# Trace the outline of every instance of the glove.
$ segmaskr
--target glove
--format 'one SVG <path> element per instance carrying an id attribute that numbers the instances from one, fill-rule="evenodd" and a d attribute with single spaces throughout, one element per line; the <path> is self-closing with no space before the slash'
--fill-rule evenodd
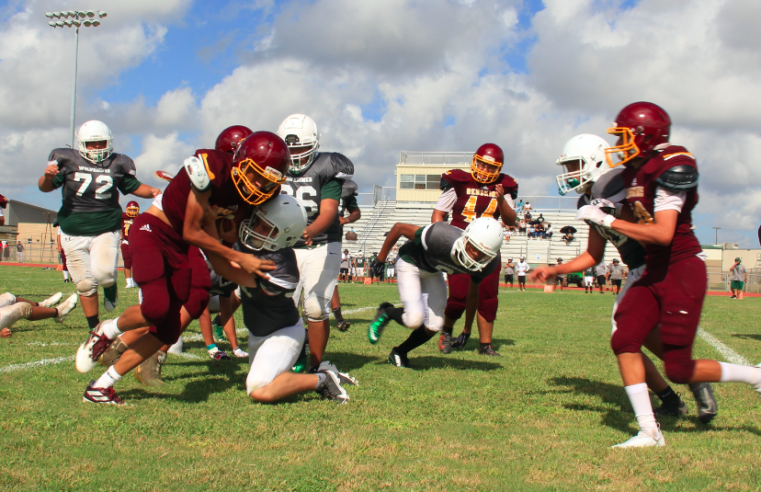
<path id="1" fill-rule="evenodd" d="M 602 198 L 598 198 L 591 201 L 591 205 L 602 209 L 605 213 L 610 214 L 617 218 L 619 217 L 622 209 L 622 204 L 618 203 L 614 203 L 607 199 Z"/>
<path id="2" fill-rule="evenodd" d="M 585 205 L 578 210 L 576 218 L 578 220 L 583 220 L 587 222 L 596 224 L 609 229 L 612 222 L 617 219 L 612 215 L 606 213 L 599 208 L 593 205 Z"/>
<path id="3" fill-rule="evenodd" d="M 374 275 L 374 277 L 379 277 L 383 275 L 384 271 L 384 263 L 378 262 L 380 261 L 375 261 L 371 267 Z"/>

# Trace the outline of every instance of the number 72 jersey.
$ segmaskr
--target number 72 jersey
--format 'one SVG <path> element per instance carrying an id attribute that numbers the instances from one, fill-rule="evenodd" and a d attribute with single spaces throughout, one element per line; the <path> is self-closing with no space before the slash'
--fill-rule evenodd
<path id="1" fill-rule="evenodd" d="M 441 178 L 440 187 L 444 193 L 456 192 L 456 200 L 451 211 L 451 225 L 464 229 L 476 218 L 489 217 L 499 220 L 500 212 L 497 204 L 496 185 L 502 184 L 505 194 L 515 200 L 518 193 L 518 184 L 513 178 L 505 174 L 500 173 L 498 177 L 493 183 L 485 184 L 475 181 L 469 172 L 459 169 L 454 169 L 444 173 Z"/>
<path id="2" fill-rule="evenodd" d="M 140 185 L 135 176 L 136 172 L 135 164 L 132 159 L 122 154 L 112 153 L 103 163 L 95 164 L 86 160 L 75 150 L 64 148 L 59 148 L 52 151 L 48 159 L 49 163 L 57 163 L 60 171 L 53 181 L 54 187 L 64 186 L 62 192 L 63 204 L 62 208 L 74 212 L 89 212 L 119 208 L 119 190 L 123 195 L 131 192 Z"/>

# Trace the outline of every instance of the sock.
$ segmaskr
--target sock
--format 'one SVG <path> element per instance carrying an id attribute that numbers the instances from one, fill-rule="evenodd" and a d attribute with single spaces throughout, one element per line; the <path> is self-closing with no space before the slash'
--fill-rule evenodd
<path id="1" fill-rule="evenodd" d="M 395 348 L 400 352 L 406 355 L 410 351 L 424 344 L 434 336 L 434 333 L 428 333 L 424 327 L 420 327 L 411 333 L 407 340 Z"/>
<path id="2" fill-rule="evenodd" d="M 69 279 L 69 275 L 68 271 L 64 271 L 63 274 L 65 280 L 68 280 Z"/>
<path id="3" fill-rule="evenodd" d="M 333 310 L 332 311 L 336 320 L 339 321 L 344 321 L 341 311 L 341 307 L 339 305 L 339 307 Z"/>
<path id="4" fill-rule="evenodd" d="M 752 385 L 758 387 L 761 383 L 761 368 L 753 367 L 727 363 L 723 362 L 719 362 L 722 372 L 720 380 L 722 382 L 740 382 Z"/>
<path id="5" fill-rule="evenodd" d="M 629 398 L 640 428 L 656 440 L 661 435 L 655 419 L 646 382 L 624 387 Z"/>
<path id="6" fill-rule="evenodd" d="M 677 405 L 680 400 L 679 396 L 674 392 L 670 386 L 667 386 L 667 388 L 660 392 L 656 394 L 663 403 L 667 405 Z"/>
<path id="7" fill-rule="evenodd" d="M 215 351 L 219 350 L 216 344 L 214 343 L 207 345 L 206 347 L 209 352 L 210 353 L 217 352 Z"/>
<path id="8" fill-rule="evenodd" d="M 321 389 L 324 385 L 327 378 L 327 375 L 323 373 L 318 373 L 317 372 L 318 382 L 315 388 L 317 390 Z"/>
<path id="9" fill-rule="evenodd" d="M 100 322 L 99 320 L 99 316 L 97 315 L 86 317 L 88 324 L 90 330 L 94 330 Z"/>
<path id="10" fill-rule="evenodd" d="M 244 351 L 239 347 L 237 347 L 237 348 L 233 350 L 234 356 L 242 358 L 247 357 L 250 355 L 248 353 Z"/>
<path id="11" fill-rule="evenodd" d="M 402 316 L 404 312 L 403 308 L 390 307 L 385 309 L 385 311 L 390 319 L 391 319 L 403 326 L 406 326 L 402 320 Z"/>
<path id="12" fill-rule="evenodd" d="M 119 318 L 118 317 L 114 319 L 104 322 L 103 330 L 105 336 L 113 340 L 123 333 L 117 328 L 117 322 Z"/>
<path id="13" fill-rule="evenodd" d="M 95 388 L 110 388 L 123 377 L 118 374 L 112 365 L 92 386 Z"/>

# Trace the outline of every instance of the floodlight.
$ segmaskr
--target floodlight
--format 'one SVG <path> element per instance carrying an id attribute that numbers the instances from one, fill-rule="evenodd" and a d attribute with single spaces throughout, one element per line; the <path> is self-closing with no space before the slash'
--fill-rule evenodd
<path id="1" fill-rule="evenodd" d="M 87 13 L 88 12 L 83 11 L 79 11 L 78 14 L 79 17 L 84 17 L 82 18 L 86 17 Z"/>
<path id="2" fill-rule="evenodd" d="M 50 21 L 48 24 L 52 27 L 54 27 L 55 28 L 57 24 L 56 23 L 55 21 Z"/>
<path id="3" fill-rule="evenodd" d="M 92 21 L 92 25 L 93 27 L 97 27 L 101 24 L 100 21 L 96 20 L 95 20 Z"/>
<path id="4" fill-rule="evenodd" d="M 107 12 L 103 11 L 98 11 L 98 16 L 101 18 L 103 18 L 107 16 Z"/>
<path id="5" fill-rule="evenodd" d="M 55 18 L 61 17 L 62 13 L 60 12 L 53 12 L 53 17 L 57 17 Z"/>
<path id="6" fill-rule="evenodd" d="M 86 13 L 88 17 L 93 18 L 95 16 L 95 12 L 93 11 L 87 11 Z"/>
<path id="7" fill-rule="evenodd" d="M 85 27 L 90 27 L 92 23 L 93 22 L 88 19 L 86 19 L 83 23 Z"/>
<path id="8" fill-rule="evenodd" d="M 48 12 L 44 15 L 49 18 L 53 18 L 54 17 L 54 13 L 52 12 Z"/>
<path id="9" fill-rule="evenodd" d="M 56 22 L 56 25 L 60 27 L 63 27 L 65 25 L 64 21 L 60 21 L 60 20 Z"/>
<path id="10" fill-rule="evenodd" d="M 73 25 L 77 26 L 78 28 L 81 24 L 82 23 L 78 20 L 75 20 L 71 21 Z"/>

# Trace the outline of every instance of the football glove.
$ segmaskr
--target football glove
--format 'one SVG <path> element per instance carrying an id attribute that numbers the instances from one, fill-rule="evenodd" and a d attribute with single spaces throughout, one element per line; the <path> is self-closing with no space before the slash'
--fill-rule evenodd
<path id="1" fill-rule="evenodd" d="M 616 218 L 612 215 L 608 214 L 601 209 L 593 205 L 585 205 L 578 210 L 576 218 L 578 220 L 583 220 L 591 224 L 591 223 L 599 225 L 606 228 L 610 228 L 611 224 Z"/>
<path id="2" fill-rule="evenodd" d="M 385 264 L 381 262 L 377 261 L 375 261 L 372 266 L 373 275 L 374 277 L 378 277 L 382 276 L 384 272 Z"/>
<path id="3" fill-rule="evenodd" d="M 607 199 L 602 198 L 598 198 L 591 201 L 591 205 L 602 209 L 605 213 L 610 214 L 617 218 L 619 217 L 622 209 L 622 204 L 618 203 L 614 203 Z"/>

